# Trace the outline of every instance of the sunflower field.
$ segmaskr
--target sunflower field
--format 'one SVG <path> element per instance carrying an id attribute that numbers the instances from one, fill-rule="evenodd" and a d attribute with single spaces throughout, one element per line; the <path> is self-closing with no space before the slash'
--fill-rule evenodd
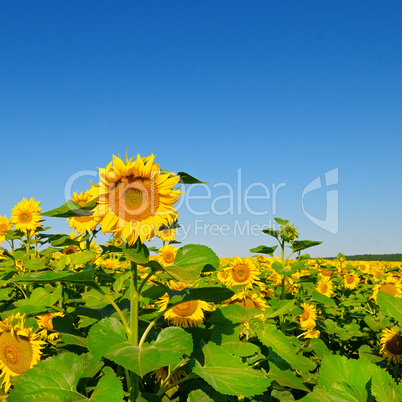
<path id="1" fill-rule="evenodd" d="M 402 358 L 402 263 L 349 261 L 340 253 L 335 260 L 313 259 L 304 251 L 321 242 L 299 239 L 298 229 L 287 220 L 275 218 L 280 230 L 264 229 L 268 245 L 255 246 L 245 257 L 220 258 L 207 246 L 196 244 L 183 245 L 175 240 L 178 216 L 174 206 L 182 194 L 177 185 L 196 183 L 197 179 L 185 173 L 162 170 L 152 156 L 123 159 L 115 156 L 109 165 L 99 170 L 99 181 L 58 208 L 43 213 L 40 201 L 24 199 L 15 205 L 9 216 L 0 216 L 0 336 L 0 399 L 10 401 L 130 401 L 245 402 L 295 400 L 310 401 L 363 401 L 396 402 L 402 400 L 401 362 Z M 69 234 L 51 234 L 44 224 L 46 216 L 66 219 L 73 231 Z M 111 233 L 107 244 L 96 244 L 96 233 Z M 147 246 L 147 241 L 159 237 L 160 248 Z"/>

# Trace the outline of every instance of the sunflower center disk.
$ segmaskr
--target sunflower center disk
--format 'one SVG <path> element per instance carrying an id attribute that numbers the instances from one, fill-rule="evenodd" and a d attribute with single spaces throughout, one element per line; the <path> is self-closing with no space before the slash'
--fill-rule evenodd
<path id="1" fill-rule="evenodd" d="M 163 257 L 165 262 L 170 264 L 171 263 L 174 261 L 174 254 L 170 252 L 166 252 L 168 253 L 165 253 Z"/>
<path id="2" fill-rule="evenodd" d="M 395 355 L 402 355 L 402 336 L 398 335 L 394 335 L 387 343 L 387 348 L 389 351 L 390 352 Z"/>
<path id="3" fill-rule="evenodd" d="M 301 315 L 301 318 L 303 321 L 307 321 L 309 319 L 310 315 L 308 311 L 306 311 Z"/>
<path id="4" fill-rule="evenodd" d="M 236 267 L 235 267 L 233 271 L 233 279 L 237 282 L 242 282 L 246 281 L 249 277 L 250 275 L 250 271 L 248 267 L 244 265 L 240 265 Z"/>
<path id="5" fill-rule="evenodd" d="M 7 367 L 15 373 L 20 374 L 24 373 L 30 368 L 33 356 L 32 346 L 28 338 L 21 336 L 13 336 L 10 332 L 6 332 L 0 335 L 0 345 L 2 345 L 2 348 L 0 352 L 0 359 L 4 362 Z"/>
<path id="6" fill-rule="evenodd" d="M 394 284 L 385 284 L 381 286 L 379 290 L 380 291 L 387 293 L 394 296 L 396 293 L 396 288 Z"/>
<path id="7" fill-rule="evenodd" d="M 323 284 L 321 287 L 321 291 L 324 293 L 326 293 L 328 290 L 328 286 L 327 284 Z"/>
<path id="8" fill-rule="evenodd" d="M 185 317 L 191 316 L 192 314 L 196 312 L 198 306 L 198 302 L 196 301 L 192 301 L 188 302 L 182 303 L 176 306 L 172 309 L 174 313 L 178 315 L 178 316 Z"/>
<path id="9" fill-rule="evenodd" d="M 19 217 L 19 221 L 22 223 L 29 223 L 32 219 L 32 215 L 30 213 L 26 212 L 21 212 L 23 213 L 20 213 Z"/>

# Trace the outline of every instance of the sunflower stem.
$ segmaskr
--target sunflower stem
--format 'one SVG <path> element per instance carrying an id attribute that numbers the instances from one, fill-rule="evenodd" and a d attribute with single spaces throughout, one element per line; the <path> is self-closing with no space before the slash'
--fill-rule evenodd
<path id="1" fill-rule="evenodd" d="M 164 394 L 170 389 L 184 382 L 192 379 L 197 377 L 197 375 L 193 373 L 192 373 L 187 376 L 173 383 L 167 387 L 165 388 L 161 388 L 156 395 L 159 397 L 160 397 Z"/>
<path id="2" fill-rule="evenodd" d="M 131 264 L 130 291 L 130 331 L 129 340 L 133 345 L 138 346 L 138 310 L 139 298 L 138 287 L 137 268 L 137 264 L 132 261 Z M 130 396 L 130 401 L 136 401 L 138 397 L 139 393 L 139 376 L 135 373 L 131 371 L 130 377 L 131 381 Z"/>

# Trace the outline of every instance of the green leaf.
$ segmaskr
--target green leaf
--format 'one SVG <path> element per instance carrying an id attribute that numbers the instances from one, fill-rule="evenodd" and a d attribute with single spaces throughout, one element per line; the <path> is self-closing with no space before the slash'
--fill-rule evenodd
<path id="1" fill-rule="evenodd" d="M 289 363 L 292 368 L 305 372 L 315 370 L 316 364 L 309 359 L 297 353 L 297 349 L 290 343 L 288 337 L 276 328 L 276 326 L 270 324 L 262 328 L 256 329 L 256 333 L 261 342 L 265 345 L 272 348 L 279 356 Z"/>
<path id="2" fill-rule="evenodd" d="M 399 391 L 397 386 L 394 380 L 388 372 L 381 368 L 377 366 L 373 374 L 372 378 L 371 393 L 375 397 L 377 402 L 397 402 L 401 400 Z"/>
<path id="3" fill-rule="evenodd" d="M 294 305 L 294 300 L 280 300 L 278 304 L 275 306 L 269 308 L 264 311 L 264 315 L 267 319 L 276 317 L 277 316 L 282 316 L 290 312 Z"/>
<path id="4" fill-rule="evenodd" d="M 262 313 L 261 310 L 255 309 L 248 309 L 243 306 L 237 304 L 233 304 L 228 306 L 223 306 L 214 311 L 209 318 L 208 322 L 219 324 L 225 322 L 225 319 L 233 323 L 240 323 L 248 320 L 254 316 Z"/>
<path id="5" fill-rule="evenodd" d="M 323 243 L 321 241 L 317 241 L 303 240 L 297 241 L 295 240 L 292 245 L 291 247 L 294 253 L 295 252 L 302 251 L 302 250 L 318 245 Z"/>
<path id="6" fill-rule="evenodd" d="M 181 357 L 185 354 L 191 354 L 193 347 L 192 339 L 191 335 L 181 328 L 175 327 L 169 327 L 162 330 L 159 334 L 155 342 L 151 344 L 145 344 L 140 348 L 127 341 L 122 324 L 118 320 L 111 318 L 107 318 L 93 325 L 89 332 L 88 337 L 88 347 L 94 356 L 98 358 L 102 356 L 136 373 L 141 377 L 150 372 L 159 368 L 173 364 L 177 364 Z"/>
<path id="7" fill-rule="evenodd" d="M 95 253 L 93 251 L 89 250 L 83 250 L 85 251 L 75 253 L 68 255 L 70 256 L 70 260 L 73 265 L 83 265 L 90 261 L 95 257 Z"/>
<path id="8" fill-rule="evenodd" d="M 394 319 L 399 322 L 400 325 L 402 325 L 402 298 L 397 298 L 387 293 L 383 292 L 378 292 L 377 299 L 377 303 L 380 307 L 382 312 L 389 317 Z"/>
<path id="9" fill-rule="evenodd" d="M 177 175 L 178 176 L 180 177 L 180 184 L 190 184 L 205 183 L 209 183 L 207 182 L 201 181 L 195 178 L 187 173 L 183 172 L 178 172 Z"/>
<path id="10" fill-rule="evenodd" d="M 95 201 L 88 202 L 83 208 L 77 203 L 71 200 L 70 200 L 65 203 L 59 207 L 49 211 L 40 214 L 49 217 L 55 217 L 66 218 L 77 217 L 88 216 L 92 215 L 91 209 L 93 209 L 96 205 Z"/>
<path id="11" fill-rule="evenodd" d="M 97 271 L 97 268 L 91 268 L 78 273 L 57 272 L 49 271 L 44 271 L 31 273 L 20 275 L 7 281 L 7 283 L 21 282 L 44 283 L 51 283 L 60 282 L 73 283 L 78 285 L 82 285 L 94 288 L 103 293 L 102 289 L 99 286 L 93 279 Z"/>
<path id="12" fill-rule="evenodd" d="M 210 397 L 201 390 L 194 390 L 188 395 L 187 402 L 215 402 Z"/>
<path id="13" fill-rule="evenodd" d="M 330 388 L 337 382 L 344 382 L 350 386 L 364 389 L 367 383 L 370 379 L 376 367 L 375 365 L 366 360 L 362 360 L 348 359 L 344 356 L 326 354 L 322 361 L 320 372 L 319 383 L 321 385 Z"/>
<path id="14" fill-rule="evenodd" d="M 133 246 L 129 248 L 125 247 L 121 248 L 125 256 L 131 261 L 135 262 L 135 263 L 140 265 L 147 264 L 149 261 L 149 251 L 147 247 L 138 240 Z"/>
<path id="15" fill-rule="evenodd" d="M 52 357 L 40 362 L 19 378 L 7 401 L 15 402 L 24 401 L 82 401 L 88 399 L 77 391 L 77 384 L 87 371 L 85 367 L 87 361 L 85 353 L 79 356 L 70 352 L 68 352 Z M 105 401 L 116 402 L 121 402 L 123 395 L 123 389 L 119 380 L 115 376 L 116 380 L 112 380 L 108 379 L 100 381 L 94 391 L 95 397 L 94 401 Z"/>
<path id="16" fill-rule="evenodd" d="M 262 245 L 255 248 L 250 249 L 250 252 L 260 254 L 266 254 L 272 256 L 274 252 L 278 246 L 274 246 L 270 247 Z"/>
<path id="17" fill-rule="evenodd" d="M 114 375 L 106 375 L 101 378 L 91 396 L 90 401 L 97 402 L 120 402 L 124 399 L 124 394 L 122 385 L 119 379 Z"/>
<path id="18" fill-rule="evenodd" d="M 304 402 L 367 402 L 365 401 L 361 401 L 358 399 L 348 391 L 343 388 L 339 387 L 338 384 L 336 386 L 329 388 L 321 386 L 316 386 L 313 391 L 300 400 Z"/>
<path id="19" fill-rule="evenodd" d="M 270 370 L 268 376 L 270 380 L 274 380 L 284 387 L 289 387 L 295 389 L 303 390 L 304 391 L 309 392 L 309 389 L 304 385 L 302 380 L 298 377 L 290 370 L 283 370 L 279 369 L 276 365 L 270 362 Z"/>
<path id="20" fill-rule="evenodd" d="M 270 380 L 260 371 L 252 369 L 228 352 L 222 347 L 210 342 L 202 348 L 205 358 L 205 362 L 203 367 L 196 359 L 191 359 L 189 363 L 193 371 L 202 378 L 217 391 L 223 394 L 249 397 L 255 395 L 261 394 L 266 391 L 270 384 Z"/>
<path id="21" fill-rule="evenodd" d="M 179 281 L 191 284 L 197 280 L 205 265 L 211 265 L 216 268 L 219 267 L 219 259 L 215 253 L 207 246 L 190 244 L 182 247 L 178 250 L 173 264 L 164 268 L 172 277 Z"/>
<path id="22" fill-rule="evenodd" d="M 46 266 L 46 260 L 42 258 L 37 258 L 33 259 L 24 261 L 23 265 L 25 269 L 27 269 L 30 271 L 34 271 L 44 269 Z"/>
<path id="23" fill-rule="evenodd" d="M 283 226 L 289 223 L 289 220 L 285 220 L 275 217 L 274 219 L 279 225 Z"/>
<path id="24" fill-rule="evenodd" d="M 312 300 L 328 306 L 334 307 L 336 308 L 337 306 L 334 300 L 330 298 L 315 290 L 314 290 L 312 294 Z"/>

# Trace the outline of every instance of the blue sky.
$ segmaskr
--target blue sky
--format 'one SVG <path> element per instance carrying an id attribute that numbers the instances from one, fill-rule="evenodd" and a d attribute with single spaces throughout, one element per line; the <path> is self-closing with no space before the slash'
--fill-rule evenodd
<path id="1" fill-rule="evenodd" d="M 209 183 L 208 187 L 189 187 L 179 207 L 182 230 L 179 241 L 209 245 L 220 257 L 247 256 L 251 247 L 275 244 L 265 235 L 259 234 L 259 228 L 273 223 L 274 217 L 288 219 L 298 227 L 300 238 L 323 241 L 322 245 L 310 250 L 312 256 L 335 256 L 339 251 L 345 254 L 401 252 L 401 237 L 402 53 L 402 3 L 369 1 L 252 1 L 66 1 L 0 1 L 0 128 L 3 169 L 0 214 L 10 216 L 12 207 L 24 197 L 39 199 L 45 212 L 64 203 L 66 187 L 72 177 L 81 176 L 72 183 L 72 191 L 86 190 L 98 167 L 106 167 L 115 153 L 144 156 L 154 153 L 161 168 L 176 172 L 185 171 Z M 69 232 L 68 226 L 62 220 L 46 219 L 54 232 Z M 326 187 L 325 172 L 337 172 L 337 181 Z M 303 191 L 321 178 L 321 187 L 305 193 L 302 204 Z"/>

